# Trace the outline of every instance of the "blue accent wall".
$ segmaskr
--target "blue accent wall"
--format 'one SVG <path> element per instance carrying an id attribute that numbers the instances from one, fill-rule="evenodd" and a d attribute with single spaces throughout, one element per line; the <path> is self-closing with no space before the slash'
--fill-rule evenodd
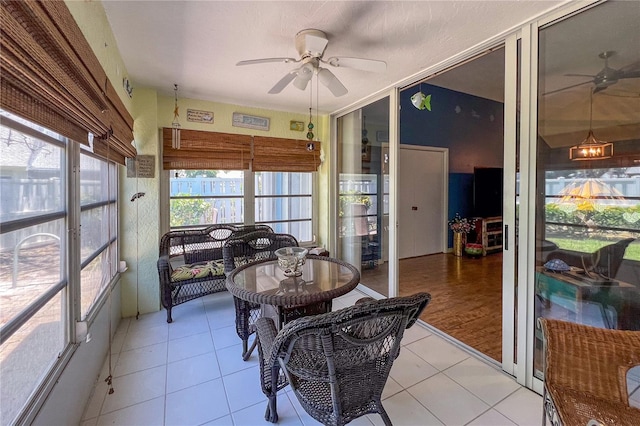
<path id="1" fill-rule="evenodd" d="M 405 90 L 400 93 L 400 144 L 449 148 L 449 195 L 448 218 L 453 218 L 456 213 L 468 218 L 473 215 L 473 179 L 474 167 L 503 167 L 503 139 L 504 107 L 502 103 L 424 83 Z M 412 105 L 410 97 L 420 90 L 426 95 L 431 95 L 431 111 L 419 110 Z M 449 231 L 449 247 L 452 247 L 452 233 Z"/>

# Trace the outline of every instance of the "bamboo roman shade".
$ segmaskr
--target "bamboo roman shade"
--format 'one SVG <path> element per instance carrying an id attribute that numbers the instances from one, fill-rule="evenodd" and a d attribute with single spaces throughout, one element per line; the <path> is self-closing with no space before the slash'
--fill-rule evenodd
<path id="1" fill-rule="evenodd" d="M 311 172 L 316 171 L 320 163 L 320 142 L 315 142 L 313 151 L 307 151 L 307 145 L 310 141 L 268 137 L 254 136 L 253 141 L 253 171 L 307 172 Z"/>
<path id="2" fill-rule="evenodd" d="M 172 141 L 171 128 L 162 128 L 163 146 L 163 166 L 164 170 L 181 169 L 199 170 L 204 169 L 228 170 L 278 171 L 283 172 L 315 172 L 320 164 L 320 142 L 316 142 L 313 151 L 306 150 L 308 141 L 300 140 L 243 135 L 181 129 L 181 149 L 172 149 Z"/>
<path id="3" fill-rule="evenodd" d="M 172 141 L 171 128 L 163 128 L 163 166 L 164 170 L 181 169 L 201 170 L 205 169 L 224 170 L 248 170 L 251 158 L 251 136 L 212 132 L 199 131 L 182 129 L 180 133 L 180 149 L 172 149 Z"/>
<path id="4" fill-rule="evenodd" d="M 124 164 L 124 157 L 135 157 L 136 152 L 131 143 L 133 139 L 133 120 L 108 79 L 99 62 L 64 2 L 60 0 L 39 2 L 29 0 L 15 1 L 3 0 L 1 4 L 0 87 L 1 107 L 9 111 L 55 131 L 80 143 L 88 144 L 88 133 L 94 133 L 94 152 Z"/>

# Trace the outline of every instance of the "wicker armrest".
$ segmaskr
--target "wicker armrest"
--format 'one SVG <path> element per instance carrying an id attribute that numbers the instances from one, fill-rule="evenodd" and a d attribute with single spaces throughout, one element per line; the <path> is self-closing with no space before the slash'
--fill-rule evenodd
<path id="1" fill-rule="evenodd" d="M 362 303 L 373 302 L 377 300 L 371 297 L 364 297 L 359 299 L 355 302 L 355 305 L 364 304 Z"/>
<path id="2" fill-rule="evenodd" d="M 257 320 L 255 324 L 256 327 L 257 337 L 258 338 L 264 354 L 269 356 L 269 358 L 272 358 L 272 354 L 271 354 L 273 343 L 278 332 L 274 322 L 272 318 L 266 317 L 262 317 Z"/>

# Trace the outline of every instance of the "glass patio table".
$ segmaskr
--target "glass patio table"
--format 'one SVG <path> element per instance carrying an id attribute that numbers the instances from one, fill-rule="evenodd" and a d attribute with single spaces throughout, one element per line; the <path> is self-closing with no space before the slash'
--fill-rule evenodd
<path id="1" fill-rule="evenodd" d="M 358 284 L 360 280 L 360 274 L 356 267 L 338 259 L 322 256 L 308 255 L 302 269 L 302 275 L 297 277 L 287 277 L 279 266 L 276 259 L 263 260 L 240 266 L 232 271 L 227 278 L 226 285 L 229 291 L 238 298 L 267 307 L 274 307 L 277 313 L 279 328 L 288 322 L 301 316 L 318 314 L 331 311 L 332 300 L 353 290 Z"/>

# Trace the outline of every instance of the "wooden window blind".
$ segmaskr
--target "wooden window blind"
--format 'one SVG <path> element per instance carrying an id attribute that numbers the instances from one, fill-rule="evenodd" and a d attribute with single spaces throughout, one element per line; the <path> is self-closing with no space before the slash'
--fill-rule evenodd
<path id="1" fill-rule="evenodd" d="M 253 136 L 253 171 L 303 172 L 312 172 L 316 171 L 320 163 L 320 142 L 314 142 L 314 148 L 311 152 L 307 150 L 307 140 L 299 140 L 257 136 Z"/>
<path id="2" fill-rule="evenodd" d="M 163 168 L 167 170 L 176 169 L 199 170 L 207 169 L 220 170 L 249 170 L 251 158 L 251 136 L 181 129 L 181 149 L 172 149 L 172 128 L 163 128 Z"/>
<path id="3" fill-rule="evenodd" d="M 94 133 L 94 150 L 98 155 L 107 156 L 123 164 L 125 157 L 135 157 L 137 151 L 131 144 L 133 137 L 133 120 L 105 74 L 99 62 L 63 0 L 38 2 L 34 1 L 13 1 L 3 0 L 0 9 L 1 16 L 0 59 L 0 105 L 4 109 L 55 131 L 80 143 L 88 144 L 88 133 Z"/>
<path id="4" fill-rule="evenodd" d="M 179 169 L 199 170 L 204 169 L 229 170 L 276 171 L 285 172 L 316 172 L 320 162 L 320 142 L 315 142 L 315 148 L 311 151 L 306 150 L 308 141 L 288 139 L 221 133 L 181 129 L 181 149 L 172 148 L 172 128 L 162 128 L 163 146 L 163 166 L 164 170 Z"/>

